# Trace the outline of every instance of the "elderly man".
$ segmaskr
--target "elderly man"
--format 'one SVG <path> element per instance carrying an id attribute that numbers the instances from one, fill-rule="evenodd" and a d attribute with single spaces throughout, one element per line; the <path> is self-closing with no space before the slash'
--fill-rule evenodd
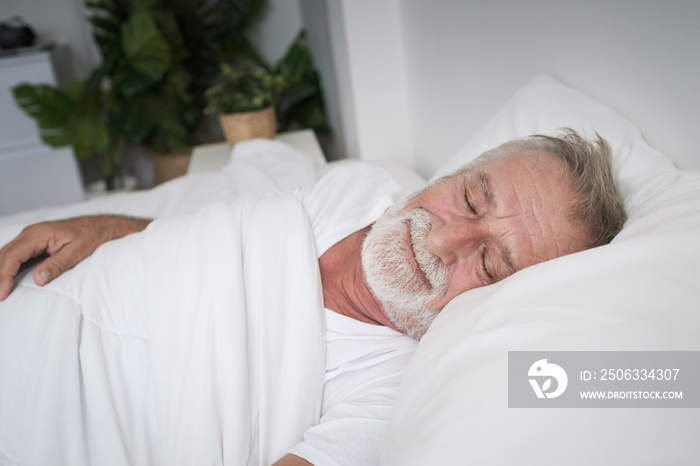
<path id="1" fill-rule="evenodd" d="M 387 397 L 386 386 L 396 387 L 400 378 L 388 377 L 404 367 L 413 347 L 390 333 L 392 329 L 420 340 L 441 309 L 455 296 L 471 289 L 495 283 L 524 268 L 551 259 L 608 243 L 621 229 L 626 217 L 611 171 L 610 150 L 604 140 L 587 141 L 569 129 L 559 137 L 538 136 L 510 142 L 485 153 L 474 162 L 388 209 L 380 218 L 369 222 L 361 216 L 329 235 L 315 227 L 324 301 L 328 316 L 327 374 L 321 423 L 307 432 L 303 441 L 277 464 L 363 464 L 376 462 L 377 445 L 387 419 L 396 391 Z M 34 280 L 41 286 L 87 257 L 103 242 L 142 230 L 150 221 L 103 215 L 42 224 L 28 228 L 0 251 L 0 301 L 8 297 L 21 264 L 44 253 L 51 256 L 35 269 Z M 338 189 L 348 198 L 340 208 L 358 209 L 351 190 L 342 192 L 347 185 L 329 182 L 299 194 L 313 224 L 323 215 L 325 199 L 338 199 L 329 192 Z M 364 335 L 357 338 L 336 338 L 354 332 Z M 365 371 L 373 373 L 371 379 L 363 379 Z M 366 402 L 369 408 L 353 406 Z"/>

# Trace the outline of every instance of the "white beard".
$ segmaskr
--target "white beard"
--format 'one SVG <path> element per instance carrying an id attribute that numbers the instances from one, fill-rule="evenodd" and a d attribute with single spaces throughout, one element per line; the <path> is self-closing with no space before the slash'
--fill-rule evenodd
<path id="1" fill-rule="evenodd" d="M 406 201 L 389 209 L 373 226 L 363 243 L 361 256 L 363 268 L 371 291 L 381 304 L 386 315 L 397 328 L 418 341 L 426 332 L 441 309 L 430 308 L 429 303 L 444 294 L 447 288 L 447 273 L 441 261 L 427 250 L 426 239 L 431 227 L 429 214 L 422 209 L 414 209 L 402 215 L 397 214 L 406 205 Z M 410 230 L 410 240 L 417 262 L 425 277 L 416 270 L 407 246 L 407 236 Z"/>

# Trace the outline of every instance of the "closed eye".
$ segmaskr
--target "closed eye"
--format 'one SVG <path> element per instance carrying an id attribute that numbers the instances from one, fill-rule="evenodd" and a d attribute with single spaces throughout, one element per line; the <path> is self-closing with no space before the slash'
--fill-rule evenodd
<path id="1" fill-rule="evenodd" d="M 473 205 L 470 200 L 469 196 L 468 191 L 465 190 L 465 196 L 464 194 L 466 204 L 471 212 L 475 215 L 476 215 L 476 211 Z"/>
<path id="2" fill-rule="evenodd" d="M 495 283 L 497 281 L 493 275 L 490 272 L 486 264 L 486 248 L 482 248 L 481 259 L 481 263 L 484 274 L 487 278 L 488 283 L 491 284 Z"/>

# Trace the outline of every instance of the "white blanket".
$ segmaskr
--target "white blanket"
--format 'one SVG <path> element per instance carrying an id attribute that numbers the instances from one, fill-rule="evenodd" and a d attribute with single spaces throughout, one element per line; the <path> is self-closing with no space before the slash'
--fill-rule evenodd
<path id="1" fill-rule="evenodd" d="M 323 386 L 325 349 L 322 297 L 315 246 L 304 210 L 296 199 L 287 197 L 256 199 L 249 198 L 206 206 L 195 215 L 154 221 L 145 231 L 104 245 L 88 260 L 44 288 L 35 286 L 28 272 L 9 299 L 0 304 L 0 464 L 145 464 L 152 465 L 271 464 L 301 439 L 303 432 L 318 421 Z"/>

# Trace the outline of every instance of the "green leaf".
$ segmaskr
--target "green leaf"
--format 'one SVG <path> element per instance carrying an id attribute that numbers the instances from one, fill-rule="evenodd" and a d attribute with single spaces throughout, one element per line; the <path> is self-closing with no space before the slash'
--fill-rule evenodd
<path id="1" fill-rule="evenodd" d="M 298 82 L 286 88 L 283 93 L 278 104 L 278 108 L 283 112 L 286 112 L 290 110 L 295 106 L 304 101 L 314 97 L 318 91 L 317 87 L 307 82 Z"/>
<path id="2" fill-rule="evenodd" d="M 86 114 L 75 114 L 69 121 L 68 129 L 70 130 L 72 138 L 72 143 L 76 156 L 81 159 L 90 159 L 95 153 L 104 152 L 109 148 L 110 142 L 110 134 L 99 114 L 90 113 Z"/>
<path id="3" fill-rule="evenodd" d="M 164 40 L 166 41 L 170 49 L 172 61 L 177 62 L 187 57 L 189 54 L 187 47 L 191 44 L 185 44 L 183 38 L 177 19 L 172 10 L 164 9 L 160 9 L 152 12 L 152 16 L 160 31 Z"/>
<path id="4" fill-rule="evenodd" d="M 119 76 L 115 78 L 114 84 L 120 95 L 126 98 L 131 98 L 150 89 L 162 79 L 163 74 L 155 72 L 146 72 L 128 65 Z"/>
<path id="5" fill-rule="evenodd" d="M 286 84 L 283 77 L 269 72 L 263 68 L 254 69 L 247 67 L 239 71 L 227 65 L 222 65 L 222 75 L 220 81 L 206 91 L 205 96 L 207 103 L 204 113 L 235 113 L 261 109 L 271 105 L 275 105 L 281 92 Z"/>
<path id="6" fill-rule="evenodd" d="M 12 89 L 16 104 L 28 115 L 36 121 L 41 139 L 47 144 L 53 147 L 59 147 L 70 145 L 70 140 L 67 134 L 67 130 L 69 114 L 73 106 L 73 102 L 67 94 L 57 89 L 47 85 L 38 85 L 20 84 Z"/>
<path id="7" fill-rule="evenodd" d="M 82 94 L 83 83 L 76 82 L 69 85 L 69 91 L 65 92 L 47 85 L 29 85 L 25 84 L 16 86 L 13 90 L 16 101 L 25 112 L 36 120 L 41 138 L 44 142 L 53 147 L 72 146 L 78 158 L 90 158 L 95 152 L 104 151 L 109 146 L 110 140 L 109 132 L 102 119 L 102 111 L 101 94 L 97 92 Z"/>
<path id="8" fill-rule="evenodd" d="M 88 21 L 92 24 L 94 31 L 98 32 L 102 36 L 113 38 L 118 37 L 120 30 L 120 23 L 116 19 L 111 17 L 92 16 L 88 17 Z"/>
<path id="9" fill-rule="evenodd" d="M 193 97 L 189 94 L 188 89 L 191 79 L 185 68 L 179 67 L 168 73 L 163 83 L 162 93 L 170 98 L 186 104 L 191 101 Z"/>
<path id="10" fill-rule="evenodd" d="M 83 93 L 84 83 L 81 81 L 72 81 L 67 84 L 65 92 L 68 97 L 74 102 L 78 101 Z"/>
<path id="11" fill-rule="evenodd" d="M 146 11 L 136 11 L 122 27 L 122 47 L 125 53 L 125 58 L 134 68 L 147 74 L 163 74 L 171 64 L 171 55 L 169 46 L 162 36 L 150 12 Z"/>
<path id="12" fill-rule="evenodd" d="M 266 4 L 266 0 L 227 0 L 233 12 L 233 24 L 237 30 L 244 30 L 251 26 L 253 22 L 260 19 L 265 10 Z"/>
<path id="13" fill-rule="evenodd" d="M 33 85 L 24 83 L 13 87 L 13 94 L 16 102 L 25 113 L 34 118 L 39 119 L 47 113 L 60 112 L 64 112 L 71 108 L 71 100 L 67 94 L 49 85 Z"/>
<path id="14" fill-rule="evenodd" d="M 119 58 L 122 54 L 121 48 L 119 43 L 115 42 L 110 45 L 108 50 L 103 57 L 103 61 L 98 67 L 93 70 L 83 86 L 83 93 L 89 93 L 98 90 L 103 79 L 112 74 Z"/>
<path id="15" fill-rule="evenodd" d="M 303 110 L 296 119 L 302 127 L 309 128 L 324 128 L 326 125 L 326 119 L 324 110 L 320 102 L 313 102 Z"/>
<path id="16" fill-rule="evenodd" d="M 109 132 L 104 121 L 102 101 L 102 94 L 98 91 L 87 93 L 82 92 L 83 83 L 75 83 L 69 94 L 75 96 L 72 109 L 68 116 L 67 132 L 77 157 L 82 158 L 91 158 L 94 154 L 106 151 L 109 147 L 111 141 Z"/>
<path id="17" fill-rule="evenodd" d="M 242 58 L 254 62 L 257 66 L 265 68 L 269 70 L 269 66 L 251 43 L 245 34 L 239 31 L 234 31 L 224 40 L 222 42 L 223 55 L 228 58 L 228 61 L 231 61 Z"/>
<path id="18" fill-rule="evenodd" d="M 39 130 L 39 134 L 42 141 L 48 145 L 52 147 L 63 147 L 72 145 L 72 139 L 68 133 L 67 128 L 56 128 L 58 127 L 42 128 L 40 125 Z"/>
<path id="19" fill-rule="evenodd" d="M 327 124 L 323 107 L 323 100 L 320 79 L 314 65 L 312 56 L 307 44 L 305 32 L 303 28 L 292 43 L 283 57 L 277 62 L 276 67 L 277 72 L 284 76 L 289 84 L 282 94 L 277 109 L 278 129 L 282 131 L 287 130 L 294 124 L 309 128 L 322 128 Z"/>
<path id="20" fill-rule="evenodd" d="M 136 10 L 147 10 L 152 9 L 160 5 L 163 2 L 160 0 L 132 0 L 133 5 Z"/>
<path id="21" fill-rule="evenodd" d="M 276 71 L 289 79 L 297 80 L 301 80 L 311 76 L 316 72 L 314 66 L 311 54 L 306 43 L 306 37 L 305 30 L 302 29 L 292 43 L 283 57 L 276 63 Z"/>
<path id="22" fill-rule="evenodd" d="M 148 98 L 142 97 L 120 101 L 115 107 L 113 114 L 113 124 L 118 134 L 122 134 L 128 143 L 142 143 L 153 131 L 155 126 L 154 121 L 150 118 L 148 110 Z"/>

